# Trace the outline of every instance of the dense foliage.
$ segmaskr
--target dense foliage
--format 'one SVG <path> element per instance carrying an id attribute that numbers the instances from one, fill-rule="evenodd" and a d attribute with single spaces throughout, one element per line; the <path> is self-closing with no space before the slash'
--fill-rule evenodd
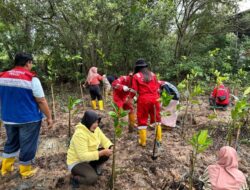
<path id="1" fill-rule="evenodd" d="M 164 79 L 172 81 L 181 81 L 192 69 L 203 74 L 201 77 L 210 81 L 212 74 L 215 70 L 233 75 L 231 77 L 238 73 L 239 69 L 243 71 L 249 71 L 249 58 L 250 40 L 242 34 L 239 39 L 237 33 L 239 25 L 242 29 L 242 23 L 249 23 L 250 13 L 242 17 L 235 17 L 237 10 L 237 0 L 141 0 L 137 1 L 127 0 L 94 0 L 90 1 L 72 0 L 38 0 L 34 1 L 24 0 L 0 0 L 0 54 L 1 70 L 11 67 L 15 53 L 21 51 L 25 51 L 33 53 L 35 57 L 36 69 L 40 75 L 47 76 L 50 71 L 54 72 L 55 80 L 62 81 L 76 81 L 86 77 L 87 70 L 93 65 L 98 66 L 101 73 L 120 75 L 132 70 L 136 59 L 142 57 L 148 61 L 152 70 L 157 73 Z"/>

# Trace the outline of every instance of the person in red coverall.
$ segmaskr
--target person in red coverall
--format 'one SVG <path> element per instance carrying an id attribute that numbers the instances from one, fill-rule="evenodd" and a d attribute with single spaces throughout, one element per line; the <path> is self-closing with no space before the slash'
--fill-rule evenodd
<path id="1" fill-rule="evenodd" d="M 98 74 L 97 69 L 97 67 L 91 67 L 89 70 L 87 78 L 83 86 L 84 87 L 86 87 L 87 84 L 89 88 L 89 92 L 91 96 L 91 104 L 93 109 L 97 109 L 96 102 L 96 98 L 98 99 L 99 109 L 102 110 L 103 110 L 103 102 L 101 93 L 99 85 L 103 78 L 102 76 Z"/>
<path id="2" fill-rule="evenodd" d="M 159 92 L 159 88 L 160 86 L 155 74 L 148 70 L 148 65 L 145 61 L 144 59 L 138 59 L 135 64 L 134 70 L 134 74 L 132 82 L 132 90 L 133 88 L 137 92 L 138 96 L 137 105 L 137 116 L 139 135 L 139 144 L 142 146 L 146 146 L 147 131 L 148 119 L 149 114 L 150 116 L 150 124 L 155 123 L 157 133 L 157 141 L 160 143 L 162 139 L 162 135 L 161 132 L 162 132 L 160 123 L 161 119 L 160 114 L 160 104 L 159 99 L 160 97 Z"/>
<path id="3" fill-rule="evenodd" d="M 227 106 L 228 106 L 230 102 L 229 97 L 230 99 L 230 94 L 229 89 L 225 87 L 223 83 L 219 82 L 217 86 L 216 86 L 211 94 L 209 99 L 211 107 L 212 106 L 216 106 L 221 107 L 225 110 Z"/>
<path id="4" fill-rule="evenodd" d="M 132 101 L 132 96 L 130 95 L 133 95 L 131 91 L 133 73 L 132 72 L 127 76 L 122 76 L 117 79 L 113 81 L 112 85 L 113 89 L 113 100 L 118 107 L 118 108 L 122 108 L 125 110 L 129 110 L 129 118 L 128 116 L 129 122 L 129 132 L 132 132 L 135 126 L 135 115 L 133 106 Z"/>

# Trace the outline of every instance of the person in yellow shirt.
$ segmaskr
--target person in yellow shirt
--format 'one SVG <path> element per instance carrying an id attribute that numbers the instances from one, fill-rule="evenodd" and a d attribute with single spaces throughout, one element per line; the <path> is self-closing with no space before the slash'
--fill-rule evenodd
<path id="1" fill-rule="evenodd" d="M 98 177 L 101 173 L 100 165 L 107 161 L 112 154 L 111 148 L 113 145 L 111 141 L 107 138 L 98 126 L 101 119 L 94 111 L 87 110 L 85 113 L 80 123 L 77 124 L 76 129 L 70 142 L 70 145 L 67 154 L 67 162 L 68 168 L 71 172 L 72 175 L 71 180 L 71 184 L 75 187 L 79 187 L 79 184 L 90 185 L 96 183 Z"/>

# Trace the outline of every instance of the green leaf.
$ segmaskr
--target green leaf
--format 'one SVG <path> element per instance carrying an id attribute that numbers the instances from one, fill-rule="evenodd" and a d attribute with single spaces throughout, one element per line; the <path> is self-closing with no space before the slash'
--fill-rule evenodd
<path id="1" fill-rule="evenodd" d="M 122 109 L 120 109 L 120 116 L 121 118 L 126 116 L 127 114 L 127 112 Z"/>
<path id="2" fill-rule="evenodd" d="M 122 127 L 129 125 L 128 124 L 128 122 L 122 121 L 120 123 L 121 128 Z"/>
<path id="3" fill-rule="evenodd" d="M 217 114 L 213 113 L 213 114 L 208 115 L 208 119 L 211 120 L 215 119 L 216 117 L 217 119 Z"/>
<path id="4" fill-rule="evenodd" d="M 204 145 L 207 139 L 208 134 L 208 130 L 204 130 L 200 131 L 200 132 L 198 136 L 198 144 L 203 145 Z"/>
<path id="5" fill-rule="evenodd" d="M 117 127 L 116 126 L 115 131 L 116 136 L 120 137 L 122 133 L 122 128 L 121 127 Z"/>
<path id="6" fill-rule="evenodd" d="M 250 87 L 249 87 L 244 91 L 243 96 L 244 96 L 248 95 L 250 92 Z"/>
<path id="7" fill-rule="evenodd" d="M 191 100 L 190 102 L 193 104 L 198 105 L 196 104 L 200 104 L 199 100 Z"/>
<path id="8" fill-rule="evenodd" d="M 113 118 L 117 118 L 117 114 L 113 111 L 108 112 L 108 114 Z"/>

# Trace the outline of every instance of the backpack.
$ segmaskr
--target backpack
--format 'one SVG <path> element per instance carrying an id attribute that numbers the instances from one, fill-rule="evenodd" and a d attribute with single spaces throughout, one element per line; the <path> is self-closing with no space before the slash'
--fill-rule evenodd
<path id="1" fill-rule="evenodd" d="M 221 102 L 227 99 L 228 93 L 227 89 L 223 86 L 220 86 L 217 90 L 217 96 L 216 94 L 217 99 Z"/>

